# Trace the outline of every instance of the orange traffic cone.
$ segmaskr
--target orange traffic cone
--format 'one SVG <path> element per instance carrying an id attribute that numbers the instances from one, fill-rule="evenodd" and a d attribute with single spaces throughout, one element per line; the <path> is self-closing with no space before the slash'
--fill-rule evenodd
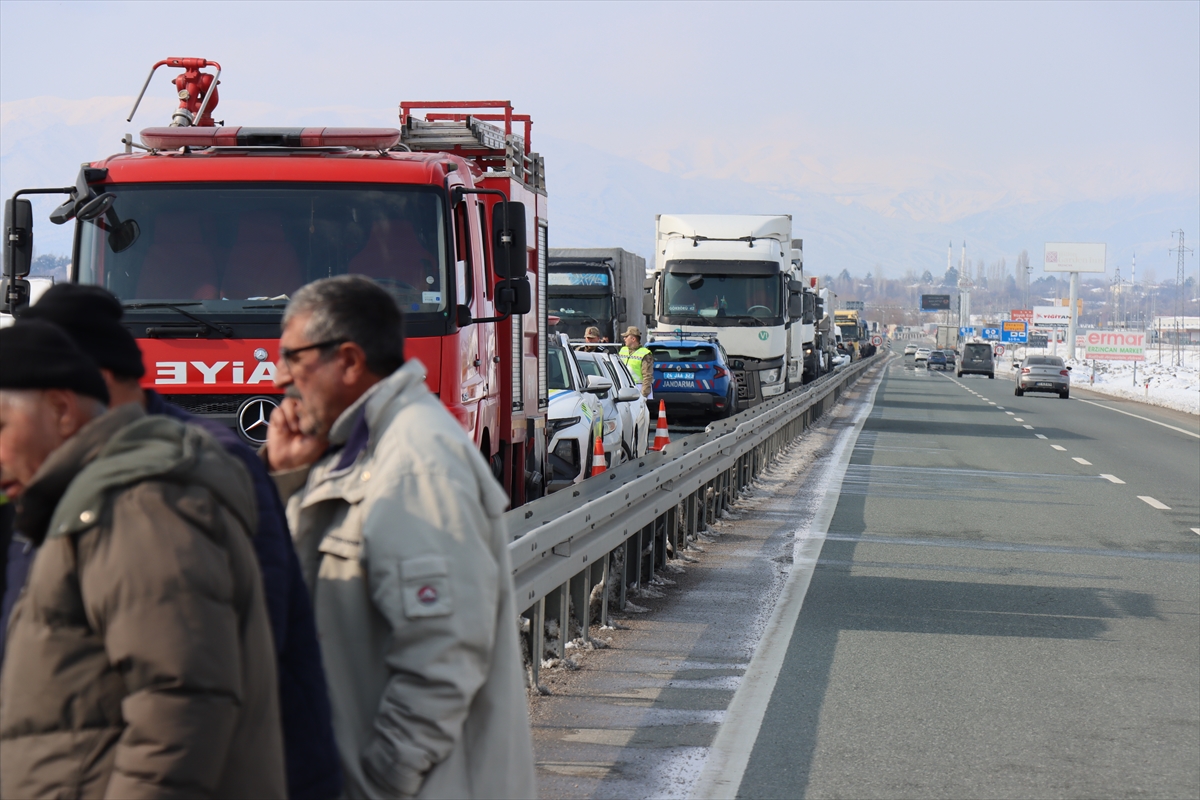
<path id="1" fill-rule="evenodd" d="M 606 459 L 601 435 L 597 435 L 595 439 L 593 465 L 591 474 L 593 477 L 606 471 Z"/>
<path id="2" fill-rule="evenodd" d="M 665 406 L 665 400 L 660 400 L 660 405 L 657 420 L 656 433 L 654 443 L 650 449 L 653 451 L 660 451 L 670 442 L 669 437 Z"/>

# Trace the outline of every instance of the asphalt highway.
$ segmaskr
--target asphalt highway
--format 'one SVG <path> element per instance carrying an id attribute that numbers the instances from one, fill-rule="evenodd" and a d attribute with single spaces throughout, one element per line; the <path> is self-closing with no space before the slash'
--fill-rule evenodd
<path id="1" fill-rule="evenodd" d="M 930 372 L 899 356 L 889 363 L 864 418 L 837 492 L 827 494 L 828 529 L 810 531 L 796 548 L 818 554 L 795 623 L 774 632 L 773 648 L 760 646 L 746 674 L 775 675 L 736 695 L 722 723 L 742 732 L 736 741 L 718 736 L 725 766 L 696 788 L 701 795 L 748 797 L 1200 797 L 1200 419 L 1087 394 L 1014 396 L 1012 376 L 954 378 L 953 373 Z"/>

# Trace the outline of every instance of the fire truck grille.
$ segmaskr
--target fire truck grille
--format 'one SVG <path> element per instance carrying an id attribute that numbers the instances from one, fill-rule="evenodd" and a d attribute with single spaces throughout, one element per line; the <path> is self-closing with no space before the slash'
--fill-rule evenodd
<path id="1" fill-rule="evenodd" d="M 199 394 L 195 395 L 166 395 L 165 400 L 191 413 L 204 416 L 213 415 L 235 415 L 241 405 L 250 395 L 230 394 Z"/>

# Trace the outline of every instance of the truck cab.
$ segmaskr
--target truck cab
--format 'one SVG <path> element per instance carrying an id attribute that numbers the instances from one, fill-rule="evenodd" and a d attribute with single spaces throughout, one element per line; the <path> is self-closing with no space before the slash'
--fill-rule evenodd
<path id="1" fill-rule="evenodd" d="M 793 262 L 802 258 L 791 240 L 791 217 L 734 215 L 658 215 L 654 275 L 655 335 L 661 338 L 715 330 L 728 355 L 736 375 L 739 405 L 746 408 L 787 391 L 789 374 L 797 381 L 802 372 L 803 351 L 794 347 L 791 324 L 804 316 L 802 281 L 797 280 Z"/>

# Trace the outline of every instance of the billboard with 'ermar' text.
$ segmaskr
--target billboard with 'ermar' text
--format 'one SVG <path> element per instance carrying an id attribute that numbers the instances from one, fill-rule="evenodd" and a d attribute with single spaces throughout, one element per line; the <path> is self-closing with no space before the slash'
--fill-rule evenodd
<path id="1" fill-rule="evenodd" d="M 1090 360 L 1145 361 L 1145 353 L 1146 331 L 1105 331 L 1093 330 L 1080 337 L 1084 348 L 1084 359 Z"/>

